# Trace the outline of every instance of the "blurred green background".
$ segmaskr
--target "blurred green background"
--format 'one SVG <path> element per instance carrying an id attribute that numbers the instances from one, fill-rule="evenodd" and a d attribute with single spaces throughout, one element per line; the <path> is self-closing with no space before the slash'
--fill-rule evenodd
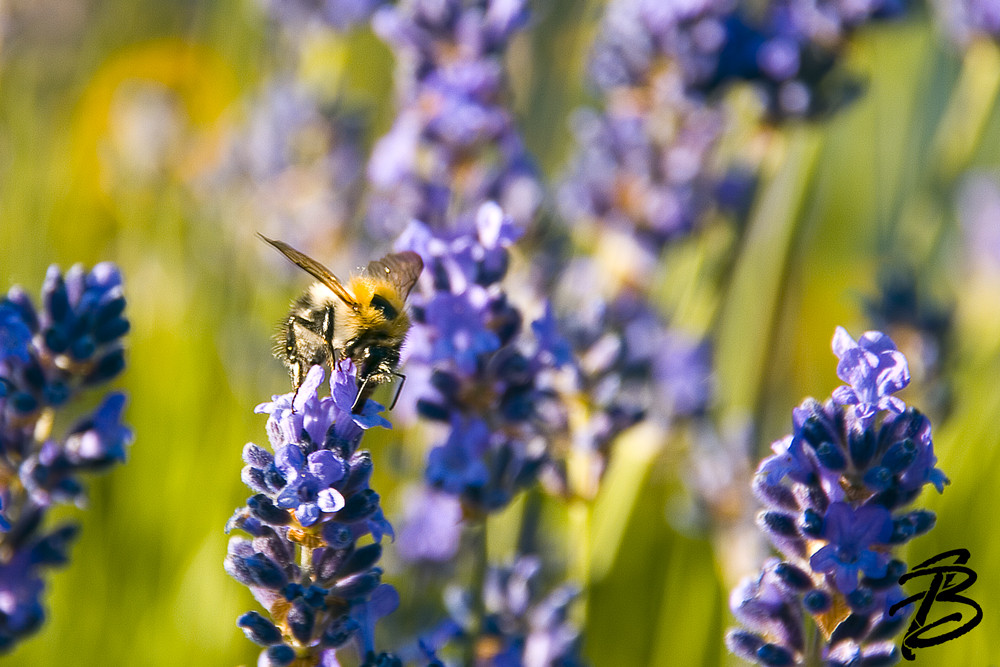
<path id="1" fill-rule="evenodd" d="M 228 665 L 256 663 L 257 650 L 235 625 L 238 615 L 257 606 L 246 589 L 224 574 L 225 521 L 249 493 L 240 480 L 240 450 L 246 441 L 264 442 L 264 419 L 251 408 L 287 387 L 287 375 L 270 354 L 272 328 L 303 283 L 276 272 L 252 220 L 223 226 L 191 184 L 218 163 L 221 147 L 240 122 L 240 99 L 253 93 L 281 63 L 259 8 L 252 1 L 8 0 L 0 66 L 0 285 L 21 284 L 36 296 L 47 266 L 113 260 L 122 267 L 129 304 L 128 369 L 119 382 L 129 395 L 127 418 L 137 435 L 126 465 L 90 483 L 88 510 L 61 510 L 83 522 L 70 565 L 49 578 L 46 627 L 0 661 L 1 665 Z M 912 564 L 949 548 L 968 547 L 980 579 L 968 593 L 986 610 L 983 624 L 964 637 L 918 654 L 917 665 L 985 665 L 1000 662 L 999 532 L 990 514 L 1000 503 L 1000 418 L 1000 285 L 973 272 L 965 260 L 955 210 L 955 186 L 969 167 L 1000 168 L 999 56 L 994 45 L 982 45 L 962 56 L 944 45 L 925 18 L 862 34 L 847 55 L 850 68 L 868 82 L 859 102 L 824 123 L 776 130 L 768 145 L 763 188 L 751 216 L 750 242 L 737 260 L 734 288 L 724 301 L 717 359 L 720 413 L 754 410 L 759 419 L 757 451 L 791 430 L 791 410 L 805 396 L 825 397 L 838 383 L 830 342 L 836 324 L 857 336 L 868 327 L 862 300 L 875 294 L 879 268 L 899 260 L 918 270 L 920 284 L 956 311 L 946 372 L 952 388 L 948 418 L 934 422 L 939 465 L 953 482 L 940 497 L 930 490 L 921 501 L 939 513 L 937 528 L 912 544 L 907 557 Z M 732 663 L 721 642 L 731 619 L 717 550 L 740 548 L 672 524 L 669 509 L 678 491 L 677 456 L 653 454 L 616 460 L 597 511 L 614 538 L 597 544 L 585 635 L 586 654 L 595 665 L 712 665 Z M 549 177 L 556 177 L 571 149 L 566 115 L 586 100 L 581 69 L 601 3 L 543 2 L 534 28 L 519 38 L 511 56 L 519 59 L 512 83 L 523 132 Z M 374 113 L 370 140 L 385 130 L 392 119 L 392 62 L 388 50 L 367 32 L 344 39 L 318 68 L 344 78 L 348 98 Z M 422 460 L 390 436 L 374 436 L 369 445 L 385 457 L 374 486 L 383 496 L 390 520 L 401 508 L 403 481 L 415 477 Z M 167 101 L 167 121 L 136 117 L 135 90 Z M 917 376 L 903 398 L 934 415 Z M 695 258 L 703 249 L 693 240 L 677 252 Z M 390 564 L 385 578 L 408 593 Z M 571 520 L 554 509 L 553 526 Z"/>

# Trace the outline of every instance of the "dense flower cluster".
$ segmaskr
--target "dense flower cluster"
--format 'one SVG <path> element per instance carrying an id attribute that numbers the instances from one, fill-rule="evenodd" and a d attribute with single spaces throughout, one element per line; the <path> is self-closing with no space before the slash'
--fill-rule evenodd
<path id="1" fill-rule="evenodd" d="M 672 329 L 652 306 L 644 293 L 632 287 L 623 287 L 613 299 L 604 300 L 597 296 L 599 286 L 587 284 L 601 279 L 593 274 L 598 268 L 584 258 L 571 263 L 557 293 L 560 306 L 571 314 L 565 318 L 563 326 L 574 350 L 578 350 L 586 394 L 600 403 L 614 402 L 621 406 L 612 411 L 636 414 L 651 411 L 659 418 L 699 415 L 708 407 L 712 392 L 710 380 L 711 354 L 706 342 Z M 593 287 L 593 292 L 578 289 L 582 285 Z M 578 294 L 570 295 L 574 285 Z"/>
<path id="2" fill-rule="evenodd" d="M 332 376 L 330 397 L 316 394 L 324 378 L 323 368 L 313 366 L 299 389 L 258 406 L 255 411 L 269 415 L 267 429 L 273 453 L 250 442 L 244 449 L 243 481 L 256 493 L 231 518 L 226 530 L 239 529 L 252 537 L 231 537 L 225 562 L 226 572 L 249 588 L 271 618 L 251 610 L 238 621 L 249 639 L 265 647 L 261 654 L 260 665 L 336 665 L 336 651 L 352 642 L 365 664 L 393 664 L 390 656 L 374 654 L 374 628 L 377 620 L 394 610 L 399 600 L 394 587 L 381 583 L 382 570 L 378 566 L 383 535 L 392 535 L 392 528 L 381 512 L 379 495 L 368 485 L 374 467 L 369 451 L 357 449 L 366 428 L 391 425 L 377 413 L 383 408 L 370 400 L 359 415 L 351 412 L 357 393 L 354 368 L 345 360 Z"/>
<path id="3" fill-rule="evenodd" d="M 761 3 L 732 0 L 697 0 L 686 3 L 664 3 L 653 0 L 616 0 L 609 9 L 592 67 L 595 80 L 602 89 L 640 85 L 661 68 L 677 67 L 687 89 L 696 94 L 712 94 L 737 81 L 749 81 L 762 92 L 772 118 L 815 116 L 847 101 L 854 87 L 843 79 L 838 67 L 843 44 L 854 30 L 869 22 L 903 14 L 906 3 L 900 0 L 869 0 L 856 3 L 771 0 Z"/>
<path id="4" fill-rule="evenodd" d="M 44 526 L 47 510 L 60 503 L 82 504 L 85 499 L 81 473 L 102 472 L 123 461 L 133 433 L 121 421 L 126 396 L 109 392 L 92 413 L 79 419 L 58 437 L 51 433 L 56 412 L 63 413 L 76 398 L 116 377 L 124 368 L 122 338 L 129 329 L 120 273 L 112 263 L 100 263 L 89 272 L 77 264 L 64 275 L 55 265 L 49 268 L 42 291 L 42 307 L 39 312 L 25 291 L 14 286 L 0 302 L 0 532 L 0 650 L 9 650 L 22 638 L 38 629 L 44 617 L 41 601 L 44 569 L 68 562 L 68 549 L 79 528 L 70 522 L 51 529 Z"/>
<path id="5" fill-rule="evenodd" d="M 482 602 L 485 607 L 474 650 L 477 665 L 521 665 L 525 667 L 546 667 L 553 665 L 576 667 L 586 664 L 580 653 L 582 643 L 579 631 L 569 619 L 570 608 L 579 593 L 573 586 L 563 585 L 546 592 L 541 585 L 542 563 L 537 557 L 521 556 L 509 566 L 490 568 L 485 578 Z M 472 626 L 477 615 L 472 608 L 474 601 L 467 591 L 452 587 L 446 595 L 450 618 L 424 637 L 413 657 L 420 664 L 440 664 L 435 656 L 450 643 L 463 640 L 471 632 L 476 632 Z"/>
<path id="6" fill-rule="evenodd" d="M 713 174 L 712 155 L 722 134 L 723 120 L 721 113 L 688 96 L 676 69 L 664 68 L 635 81 L 629 81 L 604 89 L 604 110 L 600 113 L 591 109 L 579 110 L 573 118 L 573 129 L 578 148 L 557 197 L 562 217 L 584 227 L 580 236 L 586 238 L 596 225 L 634 237 L 638 251 L 657 254 L 665 244 L 696 229 L 711 209 L 718 178 Z M 616 52 L 602 54 L 598 46 L 597 51 L 604 62 L 623 55 Z M 613 2 L 605 24 L 613 25 Z"/>
<path id="7" fill-rule="evenodd" d="M 608 3 L 591 57 L 591 80 L 602 96 L 602 110 L 580 110 L 573 119 L 578 148 L 559 189 L 558 205 L 569 232 L 584 250 L 600 249 L 608 260 L 579 255 L 562 268 L 553 297 L 560 313 L 565 313 L 563 326 L 580 362 L 579 387 L 588 404 L 589 425 L 574 437 L 576 449 L 598 455 L 587 466 L 599 476 L 609 447 L 619 433 L 649 414 L 662 424 L 704 412 L 711 399 L 711 353 L 707 343 L 673 329 L 649 296 L 650 278 L 666 246 L 702 226 L 714 208 L 723 179 L 718 175 L 715 155 L 723 130 L 723 114 L 690 94 L 674 55 L 655 39 L 654 31 L 672 15 L 678 22 L 686 10 L 669 5 L 619 0 Z"/>
<path id="8" fill-rule="evenodd" d="M 587 466 L 595 477 L 576 491 L 588 497 L 594 492 L 615 439 L 627 428 L 647 418 L 664 428 L 680 419 L 703 416 L 713 397 L 711 351 L 707 342 L 670 327 L 663 316 L 652 307 L 646 295 L 637 289 L 626 287 L 610 298 L 601 297 L 601 273 L 591 260 L 581 257 L 570 261 L 552 298 L 564 315 L 559 322 L 576 363 L 576 372 L 572 388 L 577 411 L 573 417 L 574 427 L 568 435 L 574 452 L 584 455 L 590 462 Z"/>
<path id="9" fill-rule="evenodd" d="M 369 212 L 370 225 L 381 225 L 389 235 L 396 235 L 413 217 L 436 229 L 472 218 L 479 205 L 489 200 L 497 201 L 522 226 L 530 221 L 540 201 L 540 184 L 506 101 L 506 77 L 503 55 L 512 36 L 526 25 L 528 14 L 526 0 L 404 0 L 396 6 L 381 9 L 372 20 L 375 31 L 393 50 L 397 59 L 397 93 L 400 107 L 391 130 L 376 143 L 368 167 L 368 176 L 376 194 Z"/>
<path id="10" fill-rule="evenodd" d="M 900 658 L 892 639 L 903 628 L 908 614 L 888 610 L 905 597 L 897 582 L 906 569 L 905 563 L 892 557 L 891 550 L 934 527 L 935 515 L 928 510 L 905 510 L 928 482 L 941 492 L 948 480 L 936 466 L 928 419 L 893 395 L 910 383 L 907 361 L 885 334 L 869 331 L 855 342 L 844 329 L 838 327 L 832 346 L 839 359 L 838 376 L 848 384 L 838 387 L 825 405 L 809 398 L 793 412 L 794 433 L 771 445 L 775 453 L 760 463 L 754 483 L 755 494 L 766 507 L 759 515 L 759 524 L 784 559 L 770 559 L 759 574 L 744 581 L 731 595 L 731 609 L 746 629 L 731 630 L 726 641 L 732 652 L 763 665 L 801 664 L 807 656 L 805 614 L 811 614 L 823 636 L 822 656 L 811 656 L 833 666 L 856 664 L 891 664 Z"/>
<path id="11" fill-rule="evenodd" d="M 527 331 L 522 312 L 499 285 L 509 266 L 508 245 L 519 235 L 512 222 L 495 204 L 486 204 L 478 210 L 475 234 L 460 234 L 449 240 L 433 236 L 426 226 L 413 222 L 398 247 L 416 251 L 424 257 L 426 285 L 411 297 L 415 324 L 411 337 L 409 370 L 427 369 L 427 387 L 418 394 L 417 410 L 424 418 L 447 425 L 447 437 L 429 453 L 426 478 L 430 485 L 460 498 L 467 513 L 477 517 L 505 506 L 517 491 L 535 482 L 547 455 L 543 431 L 553 374 L 571 361 L 570 350 L 554 326 L 551 311 L 544 311 Z"/>

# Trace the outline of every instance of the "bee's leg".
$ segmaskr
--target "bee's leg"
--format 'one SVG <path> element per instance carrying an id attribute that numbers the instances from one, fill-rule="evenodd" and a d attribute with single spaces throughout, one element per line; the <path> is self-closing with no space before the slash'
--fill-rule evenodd
<path id="1" fill-rule="evenodd" d="M 369 382 L 370 377 L 366 377 L 359 388 L 356 398 L 351 410 L 352 414 L 359 414 L 363 408 L 364 404 L 367 400 L 368 396 L 365 390 Z"/>
<path id="2" fill-rule="evenodd" d="M 294 385 L 294 391 L 292 399 L 292 413 L 295 414 L 295 403 L 297 399 L 298 392 L 300 389 L 305 376 L 305 363 L 302 359 L 297 359 L 292 368 L 293 381 Z"/>
<path id="3" fill-rule="evenodd" d="M 390 412 L 393 408 L 394 409 L 406 380 L 406 375 L 396 372 L 392 374 L 402 379 L 398 386 L 392 402 L 389 408 Z"/>
<path id="4" fill-rule="evenodd" d="M 322 323 L 321 334 L 324 341 L 331 369 L 331 374 L 335 369 L 338 361 L 338 356 L 333 344 L 334 336 L 334 326 L 335 318 L 334 307 L 329 305 L 324 308 L 323 322 Z"/>
<path id="5" fill-rule="evenodd" d="M 292 315 L 287 320 L 284 330 L 285 334 L 284 341 L 284 357 L 289 368 L 294 391 L 292 402 L 294 404 L 298 390 L 301 385 L 303 378 L 303 363 L 299 353 L 295 329 L 296 325 L 299 320 L 298 316 Z"/>

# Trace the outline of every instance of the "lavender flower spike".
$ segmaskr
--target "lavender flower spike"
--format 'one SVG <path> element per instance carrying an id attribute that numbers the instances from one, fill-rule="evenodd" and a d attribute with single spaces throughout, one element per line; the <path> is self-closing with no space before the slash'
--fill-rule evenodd
<path id="1" fill-rule="evenodd" d="M 840 327 L 832 345 L 840 360 L 837 374 L 852 385 L 839 387 L 825 404 L 809 398 L 793 411 L 793 433 L 771 445 L 774 454 L 761 461 L 752 487 L 764 507 L 757 522 L 784 558 L 771 558 L 757 576 L 747 579 L 733 593 L 730 607 L 744 627 L 729 631 L 726 644 L 734 654 L 762 665 L 823 664 L 833 666 L 864 664 L 893 665 L 901 656 L 891 639 L 905 627 L 907 613 L 892 608 L 906 597 L 897 583 L 907 566 L 891 550 L 934 527 L 935 515 L 927 510 L 906 508 L 929 482 L 940 492 L 949 481 L 937 467 L 928 419 L 890 395 L 909 382 L 908 363 L 889 338 L 880 332 L 867 332 L 856 342 Z M 806 643 L 808 618 L 815 624 L 821 641 Z"/>
<path id="2" fill-rule="evenodd" d="M 79 264 L 64 274 L 56 265 L 49 268 L 42 291 L 40 310 L 20 287 L 13 287 L 0 302 L 0 651 L 11 651 L 19 641 L 38 630 L 45 619 L 41 598 L 44 588 L 43 571 L 68 562 L 68 549 L 79 528 L 71 522 L 48 528 L 44 518 L 51 507 L 64 502 L 82 505 L 85 496 L 81 473 L 101 472 L 124 460 L 133 433 L 122 422 L 126 396 L 109 392 L 94 410 L 57 435 L 52 433 L 57 413 L 63 415 L 74 399 L 118 375 L 125 368 L 121 337 L 128 331 L 121 276 L 114 264 L 101 263 L 88 272 Z"/>
<path id="3" fill-rule="evenodd" d="M 397 64 L 396 88 L 400 105 L 392 128 L 374 145 L 367 172 L 374 191 L 369 210 L 369 224 L 396 236 L 410 219 L 418 219 L 433 229 L 455 228 L 475 217 L 477 208 L 487 201 L 495 200 L 521 225 L 531 222 L 541 203 L 542 189 L 534 162 L 523 142 L 512 111 L 508 107 L 507 75 L 504 54 L 512 37 L 528 23 L 529 3 L 525 0 L 402 0 L 379 10 L 372 18 L 373 29 L 394 52 Z"/>
<path id="4" fill-rule="evenodd" d="M 518 556 L 511 564 L 500 566 L 490 566 L 483 582 L 482 597 L 485 615 L 482 632 L 476 649 L 477 665 L 539 667 L 543 665 L 558 665 L 562 667 L 583 667 L 588 664 L 582 655 L 582 635 L 571 618 L 571 608 L 580 593 L 577 587 L 566 583 L 547 590 L 543 581 L 541 560 L 534 556 Z M 431 666 L 444 664 L 435 656 L 448 645 L 463 640 L 472 629 L 467 627 L 474 615 L 472 591 L 452 587 L 446 590 L 445 601 L 450 616 L 421 638 L 419 645 L 400 653 L 409 663 Z"/>
<path id="5" fill-rule="evenodd" d="M 421 417 L 447 426 L 447 431 L 429 454 L 424 478 L 431 487 L 460 499 L 465 517 L 480 517 L 504 508 L 519 491 L 535 483 L 548 455 L 544 447 L 547 434 L 543 406 L 556 400 L 550 398 L 554 374 L 569 361 L 566 346 L 548 314 L 529 322 L 502 286 L 509 264 L 509 247 L 520 234 L 513 220 L 494 203 L 483 204 L 477 211 L 474 230 L 452 233 L 436 233 L 414 221 L 396 247 L 421 252 L 431 284 L 422 283 L 411 297 L 414 313 L 414 331 L 410 343 L 409 372 L 427 379 L 408 385 L 408 391 L 417 398 L 415 409 Z"/>
<path id="6" fill-rule="evenodd" d="M 325 374 L 321 367 L 313 366 L 297 391 L 275 397 L 255 410 L 269 415 L 267 429 L 273 453 L 250 442 L 244 449 L 243 481 L 255 492 L 230 520 L 226 530 L 240 529 L 251 537 L 232 537 L 224 564 L 227 572 L 250 589 L 271 618 L 251 610 L 237 621 L 249 639 L 264 647 L 258 665 L 338 665 L 337 655 L 343 646 L 352 643 L 364 665 L 391 664 L 391 655 L 374 653 L 374 627 L 378 620 L 395 609 L 399 598 L 393 586 L 381 583 L 382 570 L 376 565 L 380 557 L 382 536 L 394 534 L 380 508 L 378 494 L 368 486 L 374 465 L 369 452 L 358 449 L 364 431 L 375 425 L 389 425 L 383 418 L 373 416 L 381 407 L 370 400 L 360 415 L 351 414 L 357 391 L 353 365 L 347 360 L 338 365 L 332 377 L 330 397 L 317 395 Z M 369 543 L 362 546 L 359 541 L 369 536 Z"/>

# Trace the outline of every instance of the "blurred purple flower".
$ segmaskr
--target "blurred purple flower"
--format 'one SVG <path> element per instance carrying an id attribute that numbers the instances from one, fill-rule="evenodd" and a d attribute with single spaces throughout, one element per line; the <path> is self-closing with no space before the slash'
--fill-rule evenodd
<path id="1" fill-rule="evenodd" d="M 28 549 L 21 549 L 10 560 L 0 564 L 0 610 L 3 619 L 0 623 L 0 648 L 10 650 L 19 638 L 32 634 L 40 628 L 44 620 L 45 613 L 40 601 L 45 584 L 39 575 L 38 563 L 34 562 Z"/>
<path id="2" fill-rule="evenodd" d="M 840 50 L 854 31 L 868 23 L 904 15 L 907 3 L 903 0 L 875 0 L 847 3 L 834 1 L 804 2 L 797 0 L 770 0 L 760 5 L 726 0 L 694 0 L 682 3 L 663 3 L 656 0 L 616 0 L 609 5 L 592 57 L 591 76 L 601 90 L 644 85 L 669 62 L 679 68 L 688 91 L 709 96 L 736 81 L 749 81 L 764 95 L 771 116 L 776 119 L 820 115 L 844 103 L 856 92 L 839 71 Z"/>
<path id="3" fill-rule="evenodd" d="M 25 362 L 29 361 L 29 347 L 31 339 L 31 331 L 25 322 L 19 310 L 10 301 L 0 302 L 0 363 L 4 363 L 8 357 L 17 361 Z M 8 389 L 7 384 L 3 384 L 1 389 L 6 393 Z"/>
<path id="4" fill-rule="evenodd" d="M 581 667 L 588 664 L 581 655 L 582 641 L 579 630 L 570 618 L 570 608 L 578 595 L 578 590 L 568 584 L 545 591 L 542 584 L 542 563 L 537 557 L 520 556 L 509 565 L 491 567 L 487 573 L 481 594 L 485 614 L 479 636 L 484 646 L 491 646 L 490 665 L 500 666 L 529 665 L 558 665 L 566 667 Z M 452 588 L 446 592 L 446 603 L 451 616 L 425 635 L 420 643 L 421 658 L 435 654 L 452 640 L 462 637 L 471 630 L 468 626 L 474 616 L 472 608 L 473 592 Z"/>
<path id="5" fill-rule="evenodd" d="M 569 343 L 580 361 L 576 383 L 590 422 L 571 436 L 574 448 L 591 458 L 592 480 L 576 493 L 595 494 L 611 444 L 622 431 L 647 417 L 662 425 L 703 414 L 712 401 L 711 350 L 705 342 L 675 330 L 648 296 L 648 278 L 668 245 L 698 230 L 716 209 L 716 194 L 720 186 L 715 154 L 724 126 L 724 115 L 694 94 L 679 59 L 681 53 L 712 41 L 712 18 L 728 9 L 731 3 L 706 0 L 666 3 L 639 0 L 614 0 L 605 6 L 600 30 L 590 55 L 590 78 L 600 96 L 600 109 L 579 109 L 571 120 L 577 146 L 557 191 L 557 206 L 568 236 L 585 239 L 606 251 L 607 260 L 599 264 L 588 258 L 574 258 L 568 265 L 549 269 L 556 285 L 553 303 Z M 574 423 L 584 422 L 577 413 Z"/>
<path id="6" fill-rule="evenodd" d="M 431 488 L 423 487 L 409 495 L 406 504 L 406 514 L 403 519 L 397 542 L 397 552 L 403 560 L 414 561 L 448 562 L 457 554 L 463 523 L 462 509 L 458 498 L 454 495 Z"/>
<path id="7" fill-rule="evenodd" d="M 467 493 L 477 494 L 489 481 L 490 471 L 484 460 L 490 448 L 490 431 L 485 422 L 479 419 L 463 420 L 454 416 L 447 440 L 442 444 L 432 449 L 428 456 L 426 475 L 428 481 L 433 487 L 457 496 Z"/>
<path id="8" fill-rule="evenodd" d="M 345 254 L 343 239 L 351 232 L 362 232 L 357 227 L 357 212 L 361 204 L 364 162 L 363 152 L 364 120 L 358 113 L 352 113 L 286 73 L 267 81 L 246 100 L 245 121 L 236 130 L 227 145 L 220 166 L 200 183 L 197 191 L 208 208 L 216 211 L 223 221 L 241 229 L 251 212 L 259 231 L 269 236 L 283 239 L 297 247 L 305 247 L 322 256 Z"/>
<path id="9" fill-rule="evenodd" d="M 437 230 L 471 219 L 480 205 L 494 199 L 523 225 L 530 221 L 541 201 L 541 188 L 533 163 L 524 146 L 510 111 L 505 107 L 506 77 L 503 55 L 512 34 L 524 27 L 529 13 L 525 0 L 448 0 L 433 2 L 426 0 L 402 0 L 398 5 L 381 9 L 373 20 L 374 31 L 393 49 L 397 60 L 396 82 L 400 107 L 392 129 L 375 144 L 367 172 L 377 194 L 369 211 L 370 225 L 382 228 L 387 235 L 395 235 L 412 219 L 417 219 Z"/>
<path id="10" fill-rule="evenodd" d="M 453 360 L 459 370 L 467 374 L 474 373 L 480 357 L 495 351 L 501 346 L 497 334 L 485 327 L 487 298 L 485 290 L 473 285 L 464 295 L 442 293 L 434 295 L 425 306 L 425 324 L 435 329 L 437 333 L 429 361 Z"/>
<path id="11" fill-rule="evenodd" d="M 667 243 L 693 231 L 711 208 L 715 179 L 710 170 L 711 155 L 721 135 L 722 119 L 717 112 L 686 98 L 675 80 L 665 76 L 666 80 L 658 85 L 652 108 L 614 105 L 612 97 L 603 115 L 587 109 L 578 111 L 572 121 L 579 151 L 569 162 L 571 167 L 557 195 L 561 214 L 572 225 L 596 225 L 628 230 L 649 245 L 648 251 L 654 254 Z"/>
<path id="12" fill-rule="evenodd" d="M 946 35 L 959 47 L 965 49 L 974 41 L 981 38 L 995 40 L 1000 39 L 1000 5 L 994 0 L 933 0 L 932 4 L 937 19 Z"/>
<path id="13" fill-rule="evenodd" d="M 569 342 L 564 336 L 550 302 L 546 307 L 544 314 L 541 318 L 531 323 L 532 330 L 538 343 L 539 350 L 543 355 L 548 355 L 554 365 L 558 367 L 568 365 L 573 362 L 573 351 Z"/>
<path id="14" fill-rule="evenodd" d="M 123 393 L 108 393 L 92 412 L 74 422 L 60 438 L 52 436 L 53 423 L 67 418 L 66 407 L 89 389 L 113 379 L 125 368 L 122 338 L 129 330 L 120 272 L 112 263 L 100 263 L 88 272 L 78 264 L 64 274 L 54 265 L 47 271 L 39 310 L 24 290 L 14 286 L 0 302 L 0 512 L 0 550 L 4 555 L 0 564 L 0 650 L 8 651 L 42 625 L 45 616 L 40 598 L 44 588 L 43 571 L 67 563 L 69 547 L 79 529 L 73 523 L 45 529 L 47 511 L 58 503 L 84 504 L 83 473 L 101 472 L 124 460 L 133 432 L 121 422 L 126 400 Z"/>
<path id="15" fill-rule="evenodd" d="M 379 7 L 389 2 L 389 0 L 259 0 L 272 17 L 281 23 L 290 34 L 310 25 L 324 25 L 337 30 L 345 31 L 360 25 L 369 20 Z"/>

